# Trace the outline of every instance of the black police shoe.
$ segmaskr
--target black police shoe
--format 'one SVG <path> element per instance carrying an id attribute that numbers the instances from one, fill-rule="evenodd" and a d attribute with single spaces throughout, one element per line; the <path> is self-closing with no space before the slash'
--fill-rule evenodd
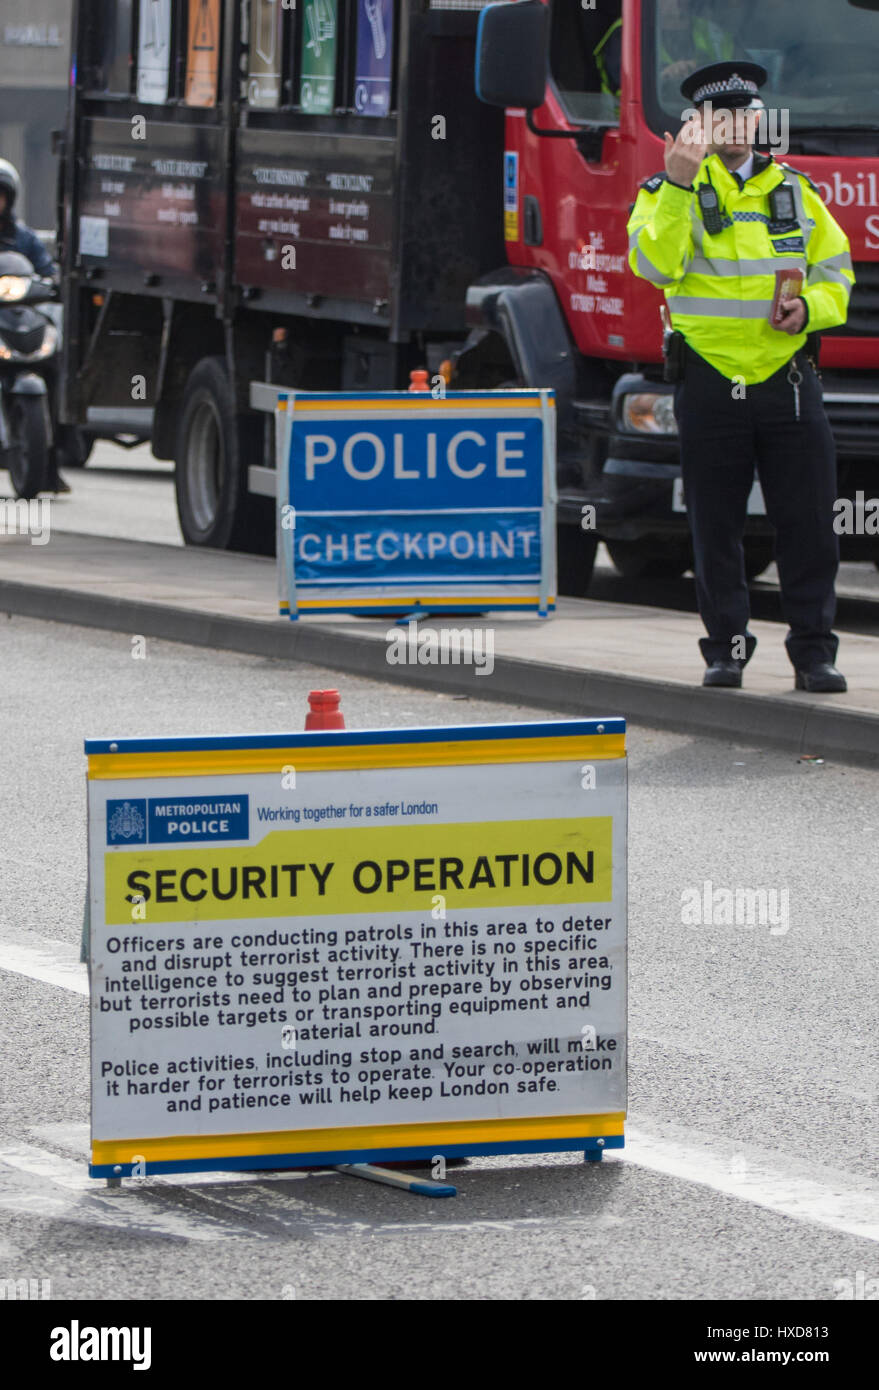
<path id="1" fill-rule="evenodd" d="M 741 686 L 741 662 L 733 662 L 712 662 L 702 678 L 702 685 L 726 685 L 738 690 Z"/>
<path id="2" fill-rule="evenodd" d="M 736 660 L 726 659 L 712 662 L 708 667 L 703 677 L 702 686 L 707 687 L 719 687 L 740 688 L 742 684 L 742 664 Z"/>
<path id="3" fill-rule="evenodd" d="M 795 689 L 814 693 L 843 693 L 847 691 L 847 682 L 842 673 L 832 663 L 821 663 L 807 670 L 796 670 Z"/>

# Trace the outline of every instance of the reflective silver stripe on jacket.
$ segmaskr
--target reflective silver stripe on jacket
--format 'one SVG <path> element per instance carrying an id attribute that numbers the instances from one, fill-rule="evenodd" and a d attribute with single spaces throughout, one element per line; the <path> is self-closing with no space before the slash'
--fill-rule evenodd
<path id="1" fill-rule="evenodd" d="M 773 299 L 757 300 L 717 299 L 681 296 L 667 296 L 668 307 L 673 312 L 698 316 L 749 319 L 768 319 Z"/>
<path id="2" fill-rule="evenodd" d="M 656 285 L 669 285 L 677 282 L 677 277 L 667 275 L 658 270 L 639 247 L 636 253 L 636 259 L 638 270 L 643 276 Z"/>
<path id="3" fill-rule="evenodd" d="M 843 273 L 846 269 L 853 275 L 853 267 L 850 252 L 846 251 L 826 258 L 809 266 L 808 271 L 808 284 L 812 285 L 828 281 L 841 284 L 846 290 L 850 298 L 853 280 Z"/>
<path id="4" fill-rule="evenodd" d="M 690 273 L 730 278 L 740 276 L 774 275 L 778 269 L 785 269 L 795 264 L 793 258 L 768 257 L 752 259 L 715 258 L 695 257 L 690 267 Z M 804 258 L 798 257 L 796 264 L 805 271 L 806 265 Z"/>

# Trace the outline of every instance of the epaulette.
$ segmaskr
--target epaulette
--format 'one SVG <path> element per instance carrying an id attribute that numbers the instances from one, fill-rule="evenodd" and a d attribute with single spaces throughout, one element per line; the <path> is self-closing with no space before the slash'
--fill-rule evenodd
<path id="1" fill-rule="evenodd" d="M 796 174 L 801 178 L 805 180 L 812 189 L 814 191 L 820 195 L 820 191 L 807 173 L 788 164 L 782 161 L 778 161 L 778 166 L 788 172 Z"/>
<path id="2" fill-rule="evenodd" d="M 663 172 L 659 172 L 650 177 L 642 182 L 640 187 L 652 193 L 656 193 L 668 176 Z"/>

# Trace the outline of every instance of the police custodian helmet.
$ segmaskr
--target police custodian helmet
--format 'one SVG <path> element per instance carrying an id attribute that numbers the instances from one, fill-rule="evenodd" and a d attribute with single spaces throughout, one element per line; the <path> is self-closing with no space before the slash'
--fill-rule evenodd
<path id="1" fill-rule="evenodd" d="M 758 95 L 760 87 L 768 81 L 768 71 L 761 65 L 747 61 L 734 60 L 713 63 L 699 69 L 686 78 L 680 89 L 683 96 L 696 107 L 709 99 L 714 106 L 730 109 L 749 107 Z"/>

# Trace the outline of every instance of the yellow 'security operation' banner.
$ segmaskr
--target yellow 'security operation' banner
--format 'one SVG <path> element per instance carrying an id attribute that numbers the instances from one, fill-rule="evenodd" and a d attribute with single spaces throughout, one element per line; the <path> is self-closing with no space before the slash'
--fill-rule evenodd
<path id="1" fill-rule="evenodd" d="M 142 898 L 151 922 L 291 916 L 431 909 L 431 895 L 452 893 L 460 907 L 605 901 L 611 896 L 611 817 L 540 822 L 514 821 L 424 827 L 350 829 L 343 844 L 335 829 L 298 829 L 292 856 L 289 831 L 273 832 L 251 849 L 179 849 L 107 855 L 105 922 L 117 925 L 132 921 L 132 904 Z"/>

